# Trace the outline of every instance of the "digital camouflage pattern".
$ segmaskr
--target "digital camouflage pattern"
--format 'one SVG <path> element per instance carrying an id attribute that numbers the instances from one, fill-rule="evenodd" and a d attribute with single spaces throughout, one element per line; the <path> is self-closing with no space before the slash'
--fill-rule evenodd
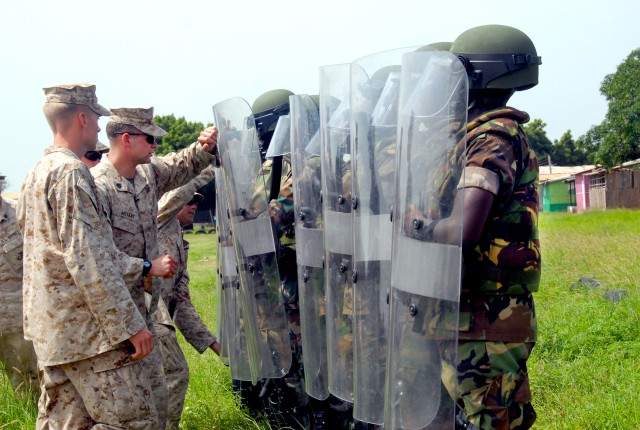
<path id="1" fill-rule="evenodd" d="M 23 329 L 22 290 L 22 276 L 23 272 L 22 263 L 23 258 L 22 235 L 18 226 L 15 210 L 17 203 L 0 197 L 0 297 L 2 297 L 3 311 L 0 315 L 0 336 L 12 333 L 22 333 Z"/>
<path id="2" fill-rule="evenodd" d="M 91 171 L 105 204 L 107 214 L 113 228 L 113 239 L 119 251 L 131 257 L 153 260 L 159 256 L 157 216 L 159 196 L 190 181 L 214 160 L 214 156 L 203 150 L 200 144 L 194 143 L 180 152 L 152 158 L 150 163 L 137 166 L 135 175 L 132 182 L 122 177 L 107 157 Z M 147 372 L 150 379 L 158 414 L 161 422 L 165 423 L 167 410 L 167 391 L 161 355 L 155 348 L 143 361 L 147 366 Z M 149 330 L 154 331 L 153 324 L 145 302 L 145 290 L 152 292 L 151 310 L 161 295 L 157 280 L 147 276 L 143 282 L 138 281 L 130 285 L 131 295 L 141 313 L 145 316 Z"/>
<path id="3" fill-rule="evenodd" d="M 49 366 L 82 360 L 122 346 L 132 336 L 146 327 L 145 320 L 122 279 L 120 264 L 125 265 L 114 246 L 112 233 L 104 206 L 89 170 L 72 151 L 59 147 L 49 147 L 42 158 L 27 176 L 21 190 L 17 213 L 24 240 L 24 283 L 24 332 L 26 338 L 33 341 L 40 365 Z"/>
<path id="4" fill-rule="evenodd" d="M 214 173 L 213 166 L 208 166 L 202 173 L 185 185 L 164 195 L 158 203 L 158 229 L 160 255 L 170 254 L 178 261 L 178 269 L 175 276 L 171 279 L 159 279 L 156 285 L 160 288 L 161 297 L 168 311 L 169 317 L 163 312 L 154 313 L 153 318 L 156 322 L 177 327 L 187 340 L 199 353 L 203 353 L 208 347 L 216 341 L 216 337 L 206 326 L 190 299 L 189 282 L 189 274 L 187 269 L 189 242 L 183 239 L 182 227 L 175 215 L 190 201 L 197 190 L 211 181 Z"/>
<path id="5" fill-rule="evenodd" d="M 37 430 L 58 428 L 81 429 L 110 429 L 155 430 L 162 429 L 156 411 L 151 388 L 142 362 L 131 359 L 129 348 L 120 348 L 103 353 L 91 358 L 58 366 L 47 366 L 42 369 L 42 394 L 39 401 L 39 414 L 36 425 Z"/>
<path id="6" fill-rule="evenodd" d="M 36 397 L 39 389 L 38 378 L 37 359 L 32 342 L 25 340 L 23 333 L 22 266 L 23 255 L 22 238 L 15 212 L 16 202 L 0 197 L 0 295 L 4 308 L 0 318 L 0 361 L 7 375 L 13 389 L 24 394 L 31 393 Z"/>

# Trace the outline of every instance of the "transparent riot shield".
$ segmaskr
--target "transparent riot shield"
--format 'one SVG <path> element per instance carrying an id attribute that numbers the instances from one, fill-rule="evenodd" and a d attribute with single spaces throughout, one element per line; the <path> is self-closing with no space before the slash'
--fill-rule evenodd
<path id="1" fill-rule="evenodd" d="M 215 120 L 220 131 L 218 147 L 221 158 L 224 186 L 226 190 L 229 216 L 241 285 L 241 299 L 243 303 L 243 318 L 246 322 L 249 358 L 253 383 L 262 378 L 282 378 L 289 370 L 292 359 L 288 325 L 282 298 L 276 255 L 276 239 L 273 226 L 268 211 L 268 197 L 269 183 L 262 173 L 257 134 L 251 109 L 247 102 L 240 98 L 232 98 L 219 103 L 213 107 Z"/>
<path id="2" fill-rule="evenodd" d="M 442 360 L 455 360 L 457 345 L 457 332 L 461 267 L 461 222 L 449 218 L 461 173 L 460 166 L 464 166 L 464 142 L 467 102 L 467 79 L 465 69 L 458 58 L 447 52 L 432 51 L 405 54 L 402 65 L 398 127 L 396 193 L 393 214 L 393 234 L 390 312 L 385 409 L 385 429 L 454 429 L 454 402 L 446 390 L 454 391 L 455 375 L 443 375 Z M 437 242 L 432 235 L 435 224 L 447 217 L 447 232 L 440 231 Z"/>
<path id="3" fill-rule="evenodd" d="M 325 256 L 325 281 L 329 390 L 334 396 L 349 402 L 353 402 L 353 345 L 352 316 L 353 312 L 352 263 L 353 244 L 352 237 L 350 125 L 349 92 L 349 64 L 320 67 L 320 105 L 321 167 Z"/>
<path id="4" fill-rule="evenodd" d="M 218 225 L 216 223 L 216 234 L 218 239 L 216 242 L 216 279 L 215 298 L 216 320 L 216 330 L 219 335 L 220 351 L 219 358 L 224 365 L 229 366 L 229 354 L 226 333 L 228 329 L 226 325 L 226 313 L 223 292 L 225 287 L 221 269 L 222 269 L 222 252 L 220 240 L 220 230 Z M 216 203 L 216 216 L 219 220 L 219 205 Z"/>
<path id="5" fill-rule="evenodd" d="M 353 230 L 353 290 L 354 404 L 353 415 L 355 419 L 369 423 L 382 424 L 384 420 L 384 392 L 387 338 L 386 334 L 389 310 L 386 298 L 390 287 L 392 225 L 390 216 L 394 193 L 397 114 L 399 96 L 400 66 L 403 54 L 417 49 L 413 47 L 382 52 L 359 59 L 352 63 L 350 71 L 351 87 L 351 146 Z"/>
<path id="6" fill-rule="evenodd" d="M 282 115 L 278 120 L 271 140 L 265 156 L 268 159 L 292 153 L 291 152 L 290 134 L 291 120 L 290 115 Z"/>
<path id="7" fill-rule="evenodd" d="M 246 319 L 243 315 L 243 302 L 240 297 L 240 279 L 238 273 L 228 207 L 222 169 L 216 168 L 215 173 L 216 195 L 216 223 L 218 243 L 218 282 L 220 292 L 218 309 L 219 326 L 219 334 L 223 348 L 227 355 L 232 379 L 251 382 L 251 372 L 249 361 Z"/>
<path id="8" fill-rule="evenodd" d="M 329 398 L 326 332 L 326 312 L 323 259 L 324 247 L 321 189 L 321 171 L 319 145 L 314 153 L 310 151 L 315 147 L 309 144 L 312 138 L 319 133 L 319 114 L 318 107 L 308 95 L 290 96 L 291 137 L 291 157 L 294 186 L 294 197 L 296 252 L 298 271 L 298 288 L 306 391 L 311 397 L 321 400 Z"/>

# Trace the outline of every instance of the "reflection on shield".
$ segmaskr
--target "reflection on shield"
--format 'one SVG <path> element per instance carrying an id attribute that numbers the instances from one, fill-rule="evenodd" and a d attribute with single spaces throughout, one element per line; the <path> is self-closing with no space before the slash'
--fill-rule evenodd
<path id="1" fill-rule="evenodd" d="M 243 304 L 242 319 L 246 332 L 252 383 L 263 378 L 282 378 L 288 371 L 292 361 L 288 324 L 280 291 L 280 283 L 275 248 L 276 241 L 272 222 L 268 213 L 268 185 L 262 171 L 255 123 L 251 109 L 247 102 L 240 98 L 232 98 L 219 103 L 213 107 L 215 119 L 220 131 L 218 142 L 223 174 L 223 186 L 226 192 L 228 208 L 227 215 L 230 222 L 240 284 L 240 299 Z"/>
<path id="2" fill-rule="evenodd" d="M 243 316 L 242 302 L 240 298 L 240 281 L 238 273 L 231 228 L 229 218 L 227 217 L 228 209 L 226 193 L 223 187 L 223 171 L 217 167 L 215 173 L 216 195 L 216 217 L 218 260 L 217 316 L 222 348 L 227 358 L 233 380 L 251 381 L 251 372 L 249 362 L 246 327 L 246 322 Z"/>
<path id="3" fill-rule="evenodd" d="M 320 71 L 320 116 L 322 197 L 323 209 L 325 257 L 325 281 L 329 390 L 334 396 L 349 402 L 353 402 L 353 383 L 352 276 L 352 224 L 351 201 L 350 120 L 349 97 L 349 63 L 322 67 Z"/>
<path id="4" fill-rule="evenodd" d="M 405 54 L 402 63 L 398 125 L 396 192 L 393 213 L 393 240 L 388 352 L 385 409 L 385 429 L 454 429 L 454 403 L 441 383 L 455 378 L 443 374 L 442 362 L 455 357 L 457 346 L 457 332 L 461 267 L 461 227 L 447 244 L 434 242 L 428 227 L 435 221 L 449 216 L 455 195 L 460 172 L 457 166 L 464 165 L 464 142 L 459 141 L 466 125 L 467 79 L 461 62 L 448 52 L 425 51 Z"/>
<path id="5" fill-rule="evenodd" d="M 367 423 L 380 424 L 384 423 L 384 409 L 380 407 L 384 402 L 388 315 L 387 295 L 390 287 L 392 226 L 390 214 L 393 201 L 398 102 L 399 98 L 400 65 L 403 53 L 414 51 L 415 47 L 382 52 L 359 59 L 351 64 L 350 74 L 352 198 L 351 204 L 353 212 L 353 306 L 354 418 Z"/>
<path id="6" fill-rule="evenodd" d="M 306 391 L 311 397 L 321 400 L 328 398 L 328 378 L 325 295 L 323 258 L 324 246 L 321 189 L 320 151 L 310 152 L 313 146 L 308 144 L 319 132 L 319 111 L 314 101 L 307 95 L 290 96 L 291 138 L 291 156 L 294 184 L 296 252 L 298 269 L 299 301 Z"/>

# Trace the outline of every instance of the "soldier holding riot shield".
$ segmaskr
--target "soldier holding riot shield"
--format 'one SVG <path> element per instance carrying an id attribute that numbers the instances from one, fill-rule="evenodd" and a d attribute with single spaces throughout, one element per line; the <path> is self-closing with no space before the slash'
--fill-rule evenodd
<path id="1" fill-rule="evenodd" d="M 267 189 L 262 174 L 259 143 L 252 111 L 247 102 L 240 98 L 231 98 L 213 106 L 216 122 L 221 124 L 220 152 L 223 172 L 223 181 L 226 192 L 237 264 L 241 283 L 240 296 L 243 303 L 243 322 L 246 328 L 252 382 L 256 384 L 261 378 L 281 378 L 288 372 L 291 364 L 291 354 L 288 325 L 281 297 L 273 226 L 264 205 L 256 204 L 256 192 Z"/>
<path id="2" fill-rule="evenodd" d="M 404 48 L 375 54 L 361 58 L 352 63 L 350 72 L 351 88 L 351 147 L 353 231 L 353 304 L 354 374 L 354 419 L 370 424 L 382 424 L 384 419 L 383 410 L 386 357 L 388 314 L 387 294 L 390 286 L 392 225 L 390 216 L 394 183 L 397 112 L 399 92 L 399 72 L 402 54 L 416 48 Z"/>
<path id="3" fill-rule="evenodd" d="M 457 150 L 466 121 L 467 79 L 462 63 L 449 52 L 422 51 L 404 54 L 402 66 L 398 121 L 396 192 L 393 216 L 394 222 L 390 302 L 389 349 L 387 367 L 387 389 L 385 407 L 385 429 L 440 429 L 453 428 L 454 402 L 441 387 L 442 355 L 446 351 L 455 351 L 457 340 L 458 303 L 460 287 L 461 243 L 453 235 L 447 243 L 438 243 L 433 240 L 431 227 L 442 214 L 450 212 L 450 203 L 457 188 L 442 171 L 442 166 L 449 166 L 450 160 L 459 160 Z M 441 212 L 435 211 L 436 201 Z"/>

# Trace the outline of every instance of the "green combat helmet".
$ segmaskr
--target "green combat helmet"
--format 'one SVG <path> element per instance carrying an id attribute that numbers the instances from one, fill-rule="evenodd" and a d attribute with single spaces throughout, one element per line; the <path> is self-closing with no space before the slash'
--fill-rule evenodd
<path id="1" fill-rule="evenodd" d="M 458 36 L 452 44 L 450 51 L 459 57 L 465 66 L 468 74 L 470 90 L 497 89 L 505 90 L 510 89 L 518 91 L 529 89 L 538 84 L 538 67 L 542 62 L 536 51 L 534 44 L 526 34 L 515 28 L 502 25 L 484 25 L 467 30 Z"/>
<path id="2" fill-rule="evenodd" d="M 452 45 L 452 42 L 436 42 L 421 47 L 417 49 L 416 48 L 416 52 L 425 51 L 430 51 L 434 50 L 437 51 L 449 51 Z"/>
<path id="3" fill-rule="evenodd" d="M 258 97 L 257 97 L 252 106 L 257 132 L 261 142 L 260 146 L 260 150 L 263 160 L 269 145 L 278 120 L 280 116 L 289 114 L 289 96 L 294 94 L 290 91 L 285 89 L 275 89 L 266 92 Z"/>

